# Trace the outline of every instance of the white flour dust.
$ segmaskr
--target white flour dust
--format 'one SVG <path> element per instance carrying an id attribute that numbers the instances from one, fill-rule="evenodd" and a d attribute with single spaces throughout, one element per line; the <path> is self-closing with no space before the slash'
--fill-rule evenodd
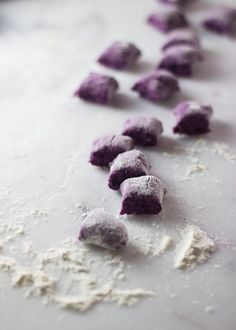
<path id="1" fill-rule="evenodd" d="M 201 264 L 207 261 L 215 250 L 216 247 L 214 241 L 208 236 L 206 232 L 200 229 L 199 227 L 191 225 L 187 225 L 181 233 L 182 240 L 180 242 L 176 247 L 176 252 L 174 260 L 174 268 L 184 270 L 190 270 L 195 268 L 199 264 Z"/>

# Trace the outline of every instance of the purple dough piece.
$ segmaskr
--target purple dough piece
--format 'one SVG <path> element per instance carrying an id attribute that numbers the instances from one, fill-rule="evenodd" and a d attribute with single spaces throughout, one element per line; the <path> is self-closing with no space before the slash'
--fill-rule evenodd
<path id="1" fill-rule="evenodd" d="M 169 9 L 167 10 L 163 10 L 156 13 L 150 15 L 147 20 L 150 25 L 159 30 L 165 33 L 166 33 L 175 29 L 184 28 L 188 26 L 188 22 L 183 13 L 177 9 Z"/>
<path id="2" fill-rule="evenodd" d="M 215 33 L 228 35 L 230 36 L 236 32 L 236 9 L 224 7 L 219 7 L 212 12 L 202 23 L 203 27 L 204 27 L 208 30 Z"/>
<path id="3" fill-rule="evenodd" d="M 117 157 L 112 163 L 110 168 L 110 172 L 108 181 L 108 185 L 111 189 L 115 190 L 119 189 L 121 183 L 128 178 L 141 176 L 149 174 L 150 167 L 148 163 L 147 159 L 143 153 L 139 151 L 135 150 L 131 150 L 121 154 L 117 156 Z"/>
<path id="4" fill-rule="evenodd" d="M 165 69 L 170 71 L 179 76 L 190 77 L 193 73 L 193 67 L 196 62 L 201 60 L 203 59 L 202 54 L 200 50 L 194 47 L 184 45 L 182 46 L 177 46 L 169 48 L 165 51 L 160 62 L 158 66 L 159 69 Z"/>
<path id="5" fill-rule="evenodd" d="M 134 143 L 133 139 L 127 136 L 119 135 L 109 135 L 107 136 L 103 136 L 95 140 L 93 144 L 92 150 L 90 156 L 90 162 L 92 165 L 99 166 L 108 166 L 119 154 L 130 150 L 133 149 Z"/>
<path id="6" fill-rule="evenodd" d="M 132 90 L 138 92 L 141 97 L 150 101 L 156 103 L 167 100 L 167 99 L 171 98 L 174 94 L 180 90 L 177 78 L 170 72 L 166 70 L 157 70 L 157 71 L 145 77 L 137 82 L 132 88 Z"/>
<path id="7" fill-rule="evenodd" d="M 120 214 L 158 214 L 162 211 L 163 205 L 163 198 L 166 191 L 164 184 L 157 178 L 153 176 L 142 176 L 135 178 L 130 178 L 124 181 L 121 185 L 120 189 L 122 197 L 122 205 L 121 209 Z"/>
<path id="8" fill-rule="evenodd" d="M 168 34 L 165 42 L 162 48 L 163 52 L 171 47 L 172 47 L 185 45 L 194 47 L 198 49 L 200 49 L 200 42 L 198 37 L 192 30 L 188 29 L 179 29 L 168 33 Z"/>
<path id="9" fill-rule="evenodd" d="M 126 228 L 123 223 L 122 223 L 102 209 L 95 209 L 90 212 L 87 216 L 80 229 L 79 236 L 79 240 L 85 243 L 103 247 L 109 249 L 113 250 L 117 250 L 127 245 L 128 241 L 128 234 Z"/>
<path id="10" fill-rule="evenodd" d="M 185 102 L 179 104 L 174 111 L 177 121 L 177 123 L 173 130 L 174 133 L 190 135 L 206 134 L 210 131 L 209 124 L 211 116 L 212 118 L 213 110 L 210 105 L 200 105 L 195 102 L 189 101 Z"/>
<path id="11" fill-rule="evenodd" d="M 88 77 L 83 81 L 79 88 L 73 95 L 77 96 L 86 101 L 92 102 L 105 105 L 110 103 L 115 94 L 119 87 L 118 82 L 112 77 L 96 73 L 90 73 Z"/>
<path id="12" fill-rule="evenodd" d="M 143 146 L 155 146 L 157 143 L 163 130 L 162 124 L 157 118 L 151 117 L 134 117 L 125 121 L 123 130 L 122 134 L 131 137 L 135 142 L 136 143 Z"/>
<path id="13" fill-rule="evenodd" d="M 141 55 L 141 52 L 134 44 L 130 43 L 115 42 L 99 57 L 98 62 L 103 65 L 112 68 L 116 69 L 121 70 L 127 69 L 133 66 L 134 66 L 138 59 Z"/>
<path id="14" fill-rule="evenodd" d="M 193 0 L 158 0 L 159 2 L 169 5 L 177 5 L 181 6 L 187 4 L 191 2 L 193 2 Z"/>

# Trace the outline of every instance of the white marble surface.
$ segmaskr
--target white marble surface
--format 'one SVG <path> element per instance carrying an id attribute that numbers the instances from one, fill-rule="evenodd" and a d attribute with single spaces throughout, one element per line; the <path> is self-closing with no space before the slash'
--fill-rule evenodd
<path id="1" fill-rule="evenodd" d="M 12 289 L 7 274 L 0 274 L 0 318 L 1 330 L 79 329 L 129 329 L 234 330 L 236 326 L 236 287 L 235 282 L 236 258 L 236 227 L 235 223 L 236 201 L 235 189 L 236 175 L 235 166 L 207 150 L 198 157 L 209 166 L 209 176 L 195 177 L 189 182 L 178 182 L 188 164 L 185 155 L 178 154 L 176 147 L 186 148 L 193 145 L 194 140 L 174 137 L 170 132 L 175 120 L 170 109 L 181 99 L 194 99 L 212 104 L 215 110 L 212 132 L 206 139 L 207 143 L 222 142 L 235 148 L 236 132 L 236 101 L 235 97 L 236 75 L 236 41 L 212 35 L 199 29 L 207 58 L 198 68 L 194 79 L 181 79 L 182 94 L 165 106 L 155 106 L 139 99 L 129 91 L 130 86 L 140 75 L 151 70 L 157 62 L 160 55 L 159 49 L 164 37 L 144 23 L 146 15 L 158 6 L 153 0 L 24 0 L 0 2 L 0 146 L 1 160 L 0 183 L 0 221 L 15 222 L 23 214 L 35 209 L 48 210 L 48 220 L 29 225 L 30 229 L 28 234 L 38 248 L 44 248 L 70 236 L 76 236 L 81 221 L 80 212 L 76 207 L 76 201 L 89 209 L 102 206 L 114 214 L 118 213 L 121 197 L 106 187 L 107 174 L 88 165 L 87 160 L 92 140 L 102 134 L 120 131 L 123 121 L 130 116 L 140 114 L 156 115 L 164 122 L 165 134 L 159 148 L 146 150 L 153 165 L 153 171 L 161 176 L 169 188 L 163 214 L 149 222 L 159 222 L 157 230 L 178 237 L 178 229 L 183 227 L 185 223 L 196 223 L 217 240 L 217 251 L 207 264 L 198 267 L 195 271 L 183 273 L 172 269 L 174 251 L 159 258 L 150 258 L 126 253 L 124 257 L 131 266 L 129 277 L 124 287 L 139 286 L 154 290 L 159 294 L 156 298 L 144 300 L 132 308 L 101 304 L 84 314 L 74 313 L 43 305 L 39 298 L 25 299 L 20 290 Z M 114 107 L 108 108 L 86 104 L 72 97 L 73 91 L 88 72 L 94 70 L 112 73 L 121 83 L 121 92 Z M 143 60 L 137 68 L 128 74 L 102 69 L 93 60 L 105 46 L 115 39 L 135 42 L 144 52 Z M 210 5 L 221 1 L 202 1 L 187 13 L 195 25 Z M 149 228 L 148 218 L 137 222 L 141 227 Z M 214 313 L 205 313 L 206 306 L 214 306 Z M 131 229 L 135 219 L 127 220 Z M 163 152 L 171 153 L 171 158 L 163 156 Z M 235 4 L 234 0 L 229 0 L 224 3 Z M 221 180 L 221 184 L 215 182 L 214 178 Z"/>

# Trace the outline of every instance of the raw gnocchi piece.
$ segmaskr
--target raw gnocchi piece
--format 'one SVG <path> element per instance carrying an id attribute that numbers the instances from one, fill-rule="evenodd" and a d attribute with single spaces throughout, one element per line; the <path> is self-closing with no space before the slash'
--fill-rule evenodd
<path id="1" fill-rule="evenodd" d="M 133 117 L 125 121 L 123 130 L 122 134 L 130 137 L 133 139 L 135 143 L 144 146 L 155 146 L 160 138 L 161 135 L 163 131 L 163 127 L 162 124 L 157 118 L 153 117 Z"/>
<path id="2" fill-rule="evenodd" d="M 150 25 L 156 29 L 161 31 L 162 32 L 166 33 L 173 30 L 186 27 L 189 25 L 187 20 L 183 13 L 180 10 L 176 9 L 165 9 L 150 15 L 147 20 Z"/>
<path id="3" fill-rule="evenodd" d="M 110 170 L 108 181 L 108 185 L 111 189 L 115 190 L 119 189 L 121 183 L 128 178 L 141 176 L 149 174 L 150 167 L 148 163 L 146 156 L 141 152 L 137 150 L 131 150 L 118 155 L 111 165 Z"/>
<path id="4" fill-rule="evenodd" d="M 159 63 L 158 68 L 161 69 L 166 69 L 179 76 L 183 76 L 187 77 L 192 76 L 195 63 L 202 60 L 203 59 L 201 51 L 198 48 L 190 46 L 184 45 L 180 45 L 182 46 L 177 46 L 169 48 L 165 51 Z"/>
<path id="5" fill-rule="evenodd" d="M 177 92 L 180 90 L 177 78 L 170 72 L 166 70 L 157 70 L 157 71 L 143 78 L 137 82 L 135 84 L 132 88 L 132 90 L 138 93 L 141 97 L 150 101 L 156 103 L 163 101 L 165 101 L 173 96 Z"/>
<path id="6" fill-rule="evenodd" d="M 105 105 L 109 104 L 112 100 L 119 87 L 118 83 L 113 77 L 96 73 L 90 73 L 88 77 L 84 80 L 78 89 L 74 94 L 76 96 L 86 101 Z"/>
<path id="7" fill-rule="evenodd" d="M 210 120 L 214 111 L 210 105 L 201 105 L 195 102 L 190 101 L 184 102 L 179 104 L 174 111 L 177 121 L 176 125 L 173 130 L 174 133 L 181 134 L 192 135 L 205 134 L 210 131 Z"/>
<path id="8" fill-rule="evenodd" d="M 112 250 L 118 250 L 126 246 L 128 242 L 128 233 L 126 228 L 124 224 L 108 213 L 101 209 L 95 209 L 89 213 L 83 223 L 80 229 L 79 236 L 79 240 L 87 244 L 90 244 L 106 248 Z"/>
<path id="9" fill-rule="evenodd" d="M 105 136 L 102 136 L 96 139 L 93 144 L 91 153 L 90 154 L 90 162 L 92 165 L 99 166 L 108 166 L 119 154 L 130 150 L 133 149 L 134 143 L 133 139 L 132 138 L 128 136 L 118 135 L 109 135 Z"/>
<path id="10" fill-rule="evenodd" d="M 208 30 L 214 33 L 231 36 L 232 35 L 236 32 L 236 9 L 232 8 L 223 7 L 219 7 L 211 12 L 208 17 L 205 18 L 202 23 L 203 27 Z"/>
<path id="11" fill-rule="evenodd" d="M 166 191 L 164 184 L 157 177 L 153 176 L 140 176 L 142 177 L 130 178 L 124 181 L 121 185 L 120 189 L 122 197 L 122 204 L 120 214 L 128 214 L 126 215 L 135 214 L 158 214 L 162 211 L 163 205 L 163 198 Z"/>
<path id="12" fill-rule="evenodd" d="M 128 69 L 134 66 L 141 55 L 141 51 L 132 43 L 114 42 L 110 47 L 105 50 L 103 54 L 99 57 L 98 62 L 103 65 L 113 69 L 122 70 Z"/>
<path id="13" fill-rule="evenodd" d="M 186 45 L 195 47 L 200 49 L 200 42 L 198 37 L 195 32 L 190 29 L 179 29 L 168 33 L 164 44 L 162 48 L 163 52 L 164 51 L 172 47 Z"/>

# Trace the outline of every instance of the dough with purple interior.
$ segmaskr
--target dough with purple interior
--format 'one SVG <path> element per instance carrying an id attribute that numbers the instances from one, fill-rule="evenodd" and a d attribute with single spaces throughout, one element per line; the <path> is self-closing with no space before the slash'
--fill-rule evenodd
<path id="1" fill-rule="evenodd" d="M 199 103 L 191 101 L 181 103 L 175 108 L 174 113 L 176 117 L 177 121 L 176 125 L 173 129 L 173 132 L 179 134 L 194 135 L 205 134 L 210 131 L 210 120 L 214 111 L 210 105 L 200 105 Z"/>
<path id="2" fill-rule="evenodd" d="M 99 166 L 108 166 L 119 154 L 130 150 L 133 149 L 134 143 L 133 139 L 131 137 L 122 135 L 108 135 L 106 136 L 102 136 L 96 139 L 93 143 L 92 150 L 90 154 L 90 162 L 92 165 Z"/>
<path id="3" fill-rule="evenodd" d="M 105 105 L 109 104 L 112 100 L 119 87 L 118 83 L 113 77 L 96 73 L 90 73 L 88 77 L 84 80 L 78 89 L 74 94 L 76 96 L 86 101 Z"/>
<path id="4" fill-rule="evenodd" d="M 131 89 L 136 92 L 143 98 L 155 103 L 168 100 L 176 93 L 180 90 L 178 81 L 176 77 L 169 71 L 165 70 L 158 70 L 150 74 L 143 78 L 137 82 L 135 84 Z"/>
<path id="5" fill-rule="evenodd" d="M 163 45 L 162 50 L 164 51 L 172 47 L 186 45 L 195 47 L 200 49 L 200 43 L 199 39 L 197 35 L 193 30 L 189 29 L 179 29 L 172 31 L 167 34 L 166 39 Z"/>
<path id="6" fill-rule="evenodd" d="M 130 178 L 124 181 L 121 185 L 120 189 L 122 197 L 122 204 L 120 214 L 128 214 L 126 215 L 135 214 L 158 214 L 162 211 L 163 207 L 163 198 L 166 191 L 165 187 L 161 180 L 154 176 L 147 176 L 143 176 L 134 178 Z"/>
<path id="7" fill-rule="evenodd" d="M 175 46 L 168 48 L 167 49 L 164 53 L 159 63 L 158 68 L 161 69 L 166 69 L 179 76 L 183 76 L 187 77 L 192 76 L 195 63 L 203 59 L 201 51 L 197 48 L 192 46 L 184 45 L 178 45 L 180 46 Z"/>
<path id="8" fill-rule="evenodd" d="M 147 21 L 151 26 L 160 31 L 166 33 L 173 30 L 186 27 L 189 25 L 187 20 L 183 12 L 177 9 L 173 8 L 169 9 L 168 7 L 168 9 L 164 9 L 152 14 L 148 17 Z"/>
<path id="9" fill-rule="evenodd" d="M 124 126 L 122 133 L 123 135 L 128 136 L 132 138 L 136 144 L 144 146 L 155 146 L 159 140 L 161 135 L 163 131 L 163 127 L 162 124 L 157 118 L 153 117 L 133 117 L 125 121 Z"/>
<path id="10" fill-rule="evenodd" d="M 111 165 L 110 170 L 108 181 L 108 185 L 111 189 L 115 190 L 119 189 L 121 183 L 128 178 L 141 176 L 149 174 L 150 166 L 146 157 L 143 153 L 137 150 L 132 150 L 123 153 L 117 156 L 117 158 L 113 161 Z"/>
<path id="11" fill-rule="evenodd" d="M 232 35 L 236 33 L 236 8 L 230 8 L 222 6 L 215 9 L 211 12 L 209 14 L 203 21 L 202 24 L 204 28 L 214 33 L 231 36 Z"/>
<path id="12" fill-rule="evenodd" d="M 141 55 L 141 51 L 132 43 L 116 42 L 114 42 L 111 46 L 106 49 L 100 57 L 99 56 L 98 62 L 103 65 L 113 69 L 122 70 L 128 69 L 134 66 Z"/>

